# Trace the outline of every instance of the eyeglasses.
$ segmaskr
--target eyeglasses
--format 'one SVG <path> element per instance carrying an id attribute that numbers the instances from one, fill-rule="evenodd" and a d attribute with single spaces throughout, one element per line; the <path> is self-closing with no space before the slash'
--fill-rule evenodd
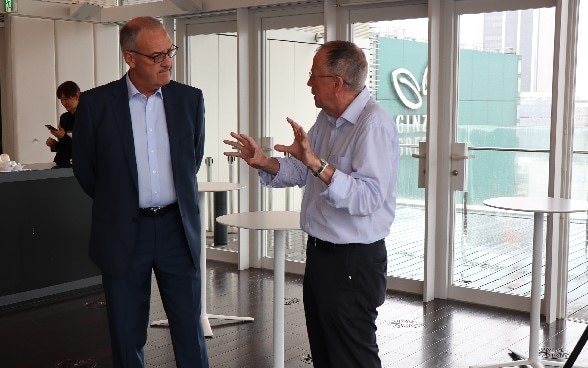
<path id="1" fill-rule="evenodd" d="M 336 78 L 338 77 L 342 79 L 345 84 L 349 85 L 349 83 L 339 75 L 317 75 L 315 74 L 311 71 L 309 71 L 309 79 L 318 78 L 325 78 L 329 77 Z"/>
<path id="2" fill-rule="evenodd" d="M 172 58 L 176 55 L 178 48 L 177 46 L 172 44 L 171 48 L 165 52 L 160 52 L 149 55 L 144 54 L 136 51 L 134 50 L 128 50 L 131 52 L 151 59 L 155 64 L 159 64 L 165 60 L 166 56 Z"/>

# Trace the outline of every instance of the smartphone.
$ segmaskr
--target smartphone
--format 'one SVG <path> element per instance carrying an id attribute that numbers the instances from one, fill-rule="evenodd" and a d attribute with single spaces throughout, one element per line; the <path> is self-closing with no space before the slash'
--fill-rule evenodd
<path id="1" fill-rule="evenodd" d="M 52 131 L 59 130 L 53 126 L 49 124 L 44 125 L 50 130 Z"/>

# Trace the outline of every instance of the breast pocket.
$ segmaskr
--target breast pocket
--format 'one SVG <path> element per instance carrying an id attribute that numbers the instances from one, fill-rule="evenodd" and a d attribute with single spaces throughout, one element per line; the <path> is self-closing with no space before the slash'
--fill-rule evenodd
<path id="1" fill-rule="evenodd" d="M 337 169 L 342 172 L 349 174 L 352 172 L 352 163 L 351 158 L 347 157 L 338 157 L 337 161 L 336 159 L 336 164 L 335 169 Z"/>

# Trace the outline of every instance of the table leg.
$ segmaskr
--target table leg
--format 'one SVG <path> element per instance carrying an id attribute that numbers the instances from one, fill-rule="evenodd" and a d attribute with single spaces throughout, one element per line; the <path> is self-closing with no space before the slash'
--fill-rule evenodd
<path id="1" fill-rule="evenodd" d="M 227 215 L 227 192 L 214 192 L 213 198 L 214 206 L 214 219 L 223 215 Z M 214 246 L 228 245 L 228 226 L 218 223 L 215 219 L 214 224 L 214 229 L 213 234 L 214 242 Z"/>
<path id="2" fill-rule="evenodd" d="M 540 319 L 541 303 L 542 260 L 543 242 L 543 226 L 544 214 L 540 212 L 536 212 L 534 215 L 533 252 L 532 261 L 532 276 L 531 299 L 530 326 L 529 359 L 532 362 L 538 362 L 539 358 L 538 354 L 539 350 Z"/>
<path id="3" fill-rule="evenodd" d="M 207 314 L 206 289 L 207 284 L 206 279 L 206 224 L 207 218 L 206 193 L 204 192 L 198 192 L 198 204 L 200 212 L 201 240 L 200 268 L 201 274 L 201 313 L 200 318 L 205 338 L 206 337 L 212 337 L 213 335 Z"/>
<path id="4" fill-rule="evenodd" d="M 221 315 L 207 314 L 206 285 L 206 222 L 208 213 L 206 203 L 206 192 L 199 192 L 198 198 L 200 213 L 201 237 L 201 253 L 200 258 L 201 280 L 201 307 L 200 318 L 205 338 L 214 336 L 209 321 L 209 318 L 238 321 L 254 321 L 254 318 L 250 317 L 245 317 Z M 151 322 L 151 326 L 168 326 L 168 319 L 163 320 L 159 320 Z"/>
<path id="5" fill-rule="evenodd" d="M 206 312 L 206 221 L 207 217 L 206 196 L 206 192 L 199 192 L 198 203 L 199 201 L 201 233 L 201 255 L 200 259 L 201 279 L 201 310 L 200 319 L 203 331 L 205 337 L 209 337 L 213 336 L 212 330 Z M 151 326 L 165 327 L 169 326 L 168 319 L 158 320 L 151 322 Z"/>
<path id="6" fill-rule="evenodd" d="M 472 366 L 469 368 L 488 368 L 517 367 L 525 365 L 529 365 L 535 368 L 544 368 L 545 365 L 559 367 L 563 367 L 566 362 L 558 362 L 547 360 L 543 360 L 539 358 L 539 338 L 541 333 L 540 322 L 541 299 L 542 265 L 543 235 L 544 213 L 540 212 L 534 212 L 532 270 L 531 302 L 530 321 L 529 358 L 525 360 L 513 361 L 495 364 L 488 364 Z M 581 368 L 587 367 L 577 367 Z"/>
<path id="7" fill-rule="evenodd" d="M 530 365 L 534 368 L 543 368 L 544 366 L 539 359 L 538 354 L 538 340 L 540 331 L 541 283 L 542 278 L 541 271 L 542 266 L 543 224 L 544 214 L 536 212 L 534 216 L 533 251 L 532 262 L 532 276 L 531 299 L 530 324 L 529 359 L 513 362 L 514 361 L 492 364 L 487 364 L 472 366 L 469 368 L 489 368 L 512 367 L 517 367 L 523 365 Z"/>
<path id="8" fill-rule="evenodd" d="M 274 350 L 274 368 L 284 368 L 284 293 L 285 277 L 285 230 L 274 230 L 274 324 L 273 328 L 274 334 L 273 338 Z"/>

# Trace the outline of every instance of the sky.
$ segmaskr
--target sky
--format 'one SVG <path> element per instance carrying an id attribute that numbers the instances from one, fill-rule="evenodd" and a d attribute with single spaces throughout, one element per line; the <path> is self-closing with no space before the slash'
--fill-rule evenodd
<path id="1" fill-rule="evenodd" d="M 405 37 L 423 41 L 427 41 L 427 18 L 421 19 L 378 22 L 378 27 L 383 30 L 393 33 L 401 32 Z M 467 30 L 460 33 L 460 44 L 468 48 L 477 48 L 481 49 L 482 45 L 483 29 L 483 14 L 469 14 L 460 17 L 460 29 Z M 580 1 L 580 10 L 579 8 L 580 20 L 578 34 L 578 43 L 577 66 L 588 65 L 588 0 Z M 588 68 L 578 67 L 576 71 L 577 75 L 576 82 L 576 99 L 588 100 Z"/>

